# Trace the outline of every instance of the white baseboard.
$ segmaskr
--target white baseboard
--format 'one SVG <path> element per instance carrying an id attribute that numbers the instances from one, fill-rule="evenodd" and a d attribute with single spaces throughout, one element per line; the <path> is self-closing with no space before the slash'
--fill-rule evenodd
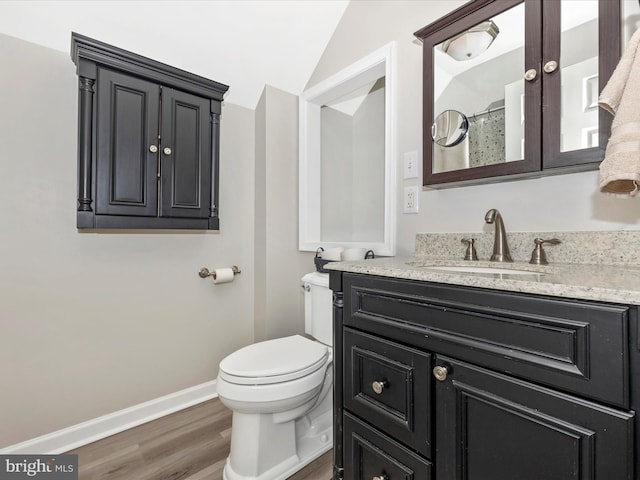
<path id="1" fill-rule="evenodd" d="M 47 434 L 13 445 L 0 450 L 0 454 L 57 454 L 66 452 L 161 417 L 208 400 L 217 397 L 217 381 L 213 380 L 136 405 Z"/>

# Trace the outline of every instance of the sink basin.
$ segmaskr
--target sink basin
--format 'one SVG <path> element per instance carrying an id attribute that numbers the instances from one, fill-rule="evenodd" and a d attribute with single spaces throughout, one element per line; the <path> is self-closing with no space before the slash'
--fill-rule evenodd
<path id="1" fill-rule="evenodd" d="M 442 266 L 432 265 L 434 266 L 425 265 L 423 268 L 440 271 L 466 273 L 498 274 L 521 275 L 539 275 L 544 274 L 541 272 L 531 271 L 527 270 L 504 268 L 497 267 L 477 266 Z"/>

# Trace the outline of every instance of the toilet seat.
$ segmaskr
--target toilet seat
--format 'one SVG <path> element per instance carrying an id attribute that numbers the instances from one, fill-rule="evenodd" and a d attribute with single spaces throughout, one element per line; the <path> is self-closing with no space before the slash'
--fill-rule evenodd
<path id="1" fill-rule="evenodd" d="M 261 385 L 281 383 L 301 378 L 309 375 L 326 365 L 329 357 L 328 347 L 318 342 L 298 335 L 286 337 L 265 341 L 246 346 L 231 354 L 221 361 L 220 366 L 219 376 L 229 383 L 241 385 Z"/>

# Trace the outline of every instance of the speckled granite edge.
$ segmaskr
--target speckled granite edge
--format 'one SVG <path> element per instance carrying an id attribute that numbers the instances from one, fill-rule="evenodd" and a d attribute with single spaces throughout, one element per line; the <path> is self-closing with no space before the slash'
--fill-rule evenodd
<path id="1" fill-rule="evenodd" d="M 384 257 L 353 262 L 337 262 L 327 265 L 326 269 L 355 273 L 464 286 L 586 300 L 627 304 L 640 305 L 640 267 L 635 266 L 580 264 L 551 264 L 547 266 L 537 266 L 517 262 L 497 265 L 502 268 L 533 271 L 531 275 L 519 275 L 504 273 L 476 273 L 440 271 L 432 267 L 456 265 L 466 267 L 496 267 L 495 262 L 435 259 L 408 257 Z"/>
<path id="2" fill-rule="evenodd" d="M 576 264 L 631 265 L 640 265 L 640 231 L 594 231 L 590 232 L 508 232 L 507 238 L 512 258 L 517 262 L 529 262 L 534 246 L 534 239 L 539 237 L 544 239 L 559 238 L 562 243 L 558 245 L 545 245 L 544 249 L 549 263 Z M 493 233 L 420 233 L 416 234 L 415 257 L 463 259 L 466 246 L 460 242 L 462 238 L 474 238 L 476 250 L 480 260 L 488 260 L 492 253 L 494 237 Z"/>

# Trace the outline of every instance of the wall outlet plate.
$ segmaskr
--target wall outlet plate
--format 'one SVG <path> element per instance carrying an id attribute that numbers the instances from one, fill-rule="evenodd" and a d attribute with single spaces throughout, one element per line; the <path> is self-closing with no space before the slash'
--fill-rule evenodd
<path id="1" fill-rule="evenodd" d="M 403 204 L 403 213 L 418 213 L 419 187 L 415 186 L 411 186 L 407 187 L 404 187 Z"/>
<path id="2" fill-rule="evenodd" d="M 404 179 L 418 178 L 418 162 L 419 160 L 418 155 L 418 151 L 412 151 L 408 152 L 405 152 L 403 156 L 404 175 Z"/>

